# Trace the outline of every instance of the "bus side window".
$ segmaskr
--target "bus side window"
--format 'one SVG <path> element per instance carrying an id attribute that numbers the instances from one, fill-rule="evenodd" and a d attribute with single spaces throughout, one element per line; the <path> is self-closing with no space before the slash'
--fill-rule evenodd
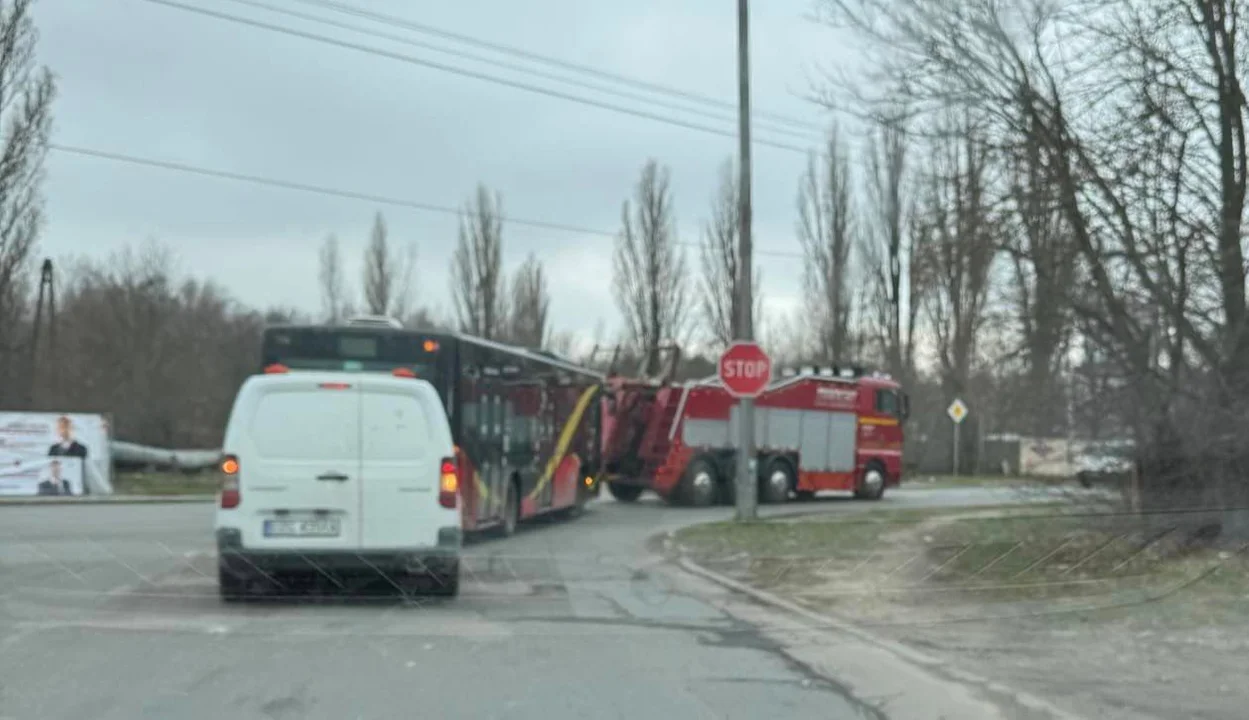
<path id="1" fill-rule="evenodd" d="M 471 452 L 475 453 L 477 440 L 480 436 L 479 424 L 481 415 L 478 396 L 480 385 L 472 373 L 466 373 L 461 380 L 462 388 L 459 397 L 460 427 L 462 434 L 461 443 Z"/>
<path id="2" fill-rule="evenodd" d="M 503 430 L 505 421 L 503 400 L 502 396 L 496 394 L 493 398 L 494 409 L 493 412 L 493 421 L 492 436 L 496 439 L 501 439 L 505 431 Z"/>

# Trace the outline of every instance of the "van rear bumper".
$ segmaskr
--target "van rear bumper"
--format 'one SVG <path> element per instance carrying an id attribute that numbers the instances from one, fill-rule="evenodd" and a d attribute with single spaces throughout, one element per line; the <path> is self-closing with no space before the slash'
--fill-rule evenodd
<path id="1" fill-rule="evenodd" d="M 243 547 L 238 530 L 222 529 L 217 530 L 218 559 L 221 568 L 237 576 L 255 575 L 261 573 L 330 572 L 449 573 L 457 568 L 460 554 L 461 537 L 459 528 L 443 528 L 439 535 L 439 545 L 432 547 L 356 550 L 251 549 Z"/>

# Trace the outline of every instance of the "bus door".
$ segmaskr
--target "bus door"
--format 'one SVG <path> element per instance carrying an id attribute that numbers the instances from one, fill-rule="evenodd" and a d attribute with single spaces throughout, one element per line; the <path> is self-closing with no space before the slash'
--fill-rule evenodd
<path id="1" fill-rule="evenodd" d="M 481 477 L 485 492 L 483 494 L 486 500 L 479 509 L 479 519 L 485 520 L 501 519 L 506 501 L 506 480 L 507 474 L 505 446 L 506 441 L 503 405 L 497 381 L 486 381 L 479 405 L 481 448 Z"/>
<path id="2" fill-rule="evenodd" d="M 496 515 L 501 518 L 505 510 L 507 485 L 514 471 L 511 455 L 514 451 L 513 445 L 515 441 L 512 430 L 514 425 L 512 414 L 512 404 L 507 396 L 506 386 L 501 383 L 492 393 L 493 403 L 493 411 L 496 423 L 495 427 L 498 475 L 493 479 L 495 483 L 492 487 L 493 496 L 497 498 Z"/>
<path id="3" fill-rule="evenodd" d="M 535 464 L 539 482 L 545 481 L 534 501 L 538 508 L 549 508 L 553 505 L 554 478 L 545 474 L 554 452 L 553 429 L 557 398 L 544 380 L 540 385 L 538 410 L 535 415 Z"/>

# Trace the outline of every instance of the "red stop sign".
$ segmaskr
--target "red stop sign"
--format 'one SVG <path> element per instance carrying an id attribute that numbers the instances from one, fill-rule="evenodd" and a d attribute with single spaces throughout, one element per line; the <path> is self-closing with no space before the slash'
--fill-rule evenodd
<path id="1" fill-rule="evenodd" d="M 738 341 L 729 346 L 721 356 L 718 365 L 718 378 L 731 394 L 741 397 L 754 397 L 764 390 L 771 380 L 771 360 L 764 350 L 756 343 L 747 341 Z"/>

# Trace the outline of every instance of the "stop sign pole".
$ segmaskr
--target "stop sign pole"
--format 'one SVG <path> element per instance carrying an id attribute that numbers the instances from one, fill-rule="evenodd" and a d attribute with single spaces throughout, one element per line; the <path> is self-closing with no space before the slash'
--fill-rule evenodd
<path id="1" fill-rule="evenodd" d="M 735 474 L 737 520 L 751 520 L 756 516 L 757 496 L 756 484 L 757 470 L 755 466 L 753 399 L 767 387 L 771 378 L 771 360 L 759 345 L 751 341 L 736 341 L 725 350 L 718 363 L 718 377 L 728 392 L 740 399 L 738 417 L 738 445 L 737 466 Z"/>
<path id="2" fill-rule="evenodd" d="M 751 173 L 751 116 L 748 26 L 748 0 L 737 0 L 739 105 L 739 241 L 736 284 L 737 315 L 734 330 L 734 338 L 749 342 L 753 340 L 753 307 Z M 757 514 L 754 475 L 754 424 L 753 399 L 744 396 L 740 402 L 739 446 L 736 467 L 736 517 L 738 521 L 754 520 Z"/>

